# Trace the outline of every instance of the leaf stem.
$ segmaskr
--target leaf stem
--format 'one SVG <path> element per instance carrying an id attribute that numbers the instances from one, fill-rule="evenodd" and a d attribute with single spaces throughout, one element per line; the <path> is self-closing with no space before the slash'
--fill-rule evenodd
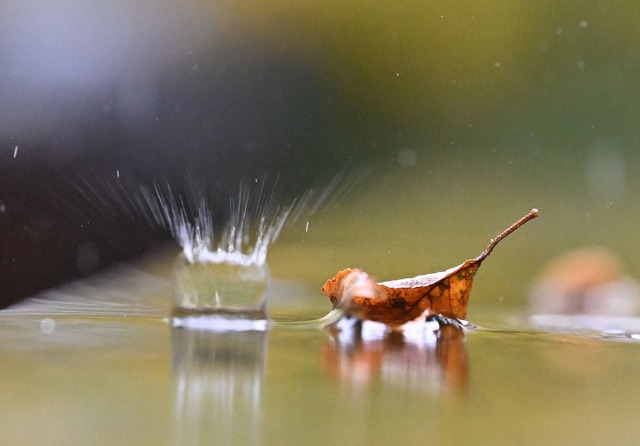
<path id="1" fill-rule="evenodd" d="M 538 209 L 533 208 L 530 212 L 514 223 L 503 231 L 491 241 L 487 248 L 475 259 L 478 263 L 482 262 L 485 258 L 489 256 L 497 244 L 503 239 L 522 226 L 529 221 L 534 219 L 538 217 Z"/>

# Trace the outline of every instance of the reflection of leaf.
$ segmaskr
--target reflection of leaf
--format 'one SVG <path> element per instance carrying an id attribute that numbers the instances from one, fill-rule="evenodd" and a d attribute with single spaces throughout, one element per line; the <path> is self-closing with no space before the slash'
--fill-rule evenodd
<path id="1" fill-rule="evenodd" d="M 468 358 L 465 342 L 464 330 L 458 326 L 450 324 L 441 325 L 435 324 L 437 331 L 416 333 L 401 333 L 385 330 L 386 326 L 379 324 L 384 331 L 376 331 L 376 328 L 367 328 L 367 324 L 377 324 L 373 322 L 348 319 L 329 330 L 331 337 L 324 345 L 322 351 L 322 364 L 325 371 L 336 379 L 358 386 L 369 386 L 381 381 L 417 391 L 454 392 L 465 393 L 468 381 Z"/>
<path id="2" fill-rule="evenodd" d="M 462 319 L 466 318 L 467 306 L 474 276 L 483 261 L 500 241 L 524 224 L 538 216 L 538 209 L 532 209 L 529 213 L 513 224 L 493 239 L 485 251 L 480 255 L 446 271 L 403 279 L 377 283 L 360 269 L 346 269 L 339 272 L 334 278 L 327 281 L 321 290 L 331 299 L 335 307 L 342 308 L 345 313 L 364 320 L 373 320 L 393 326 L 399 326 L 423 316 L 438 314 L 451 318 Z"/>

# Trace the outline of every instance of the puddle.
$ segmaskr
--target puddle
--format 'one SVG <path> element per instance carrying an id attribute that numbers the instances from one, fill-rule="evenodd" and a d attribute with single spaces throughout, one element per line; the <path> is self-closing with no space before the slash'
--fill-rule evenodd
<path id="1" fill-rule="evenodd" d="M 271 330 L 246 332 L 208 332 L 172 327 L 168 320 L 171 285 L 157 273 L 132 268 L 64 287 L 0 313 L 0 378 L 5 384 L 0 399 L 4 441 L 15 444 L 205 444 L 417 444 L 427 441 L 438 444 L 512 444 L 516 437 L 519 444 L 633 444 L 640 431 L 633 415 L 637 406 L 640 348 L 630 342 L 607 342 L 613 335 L 614 325 L 597 335 L 592 319 L 590 331 L 567 329 L 585 325 L 585 320 L 554 319 L 540 315 L 528 321 L 519 314 L 497 314 L 493 308 L 474 305 L 470 317 L 482 327 L 462 330 L 453 327 L 397 336 L 369 330 L 337 333 L 320 330 L 297 330 L 276 324 Z M 327 309 L 328 305 L 311 286 L 275 280 L 270 289 L 270 312 L 276 320 L 300 320 Z M 617 329 L 636 332 L 636 319 L 608 320 L 617 323 Z"/>

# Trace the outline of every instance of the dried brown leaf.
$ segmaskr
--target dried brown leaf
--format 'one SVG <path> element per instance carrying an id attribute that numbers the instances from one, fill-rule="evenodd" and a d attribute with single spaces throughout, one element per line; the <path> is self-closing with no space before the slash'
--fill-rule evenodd
<path id="1" fill-rule="evenodd" d="M 465 319 L 474 276 L 481 264 L 501 240 L 526 223 L 538 216 L 538 210 L 533 208 L 530 212 L 498 235 L 480 255 L 446 271 L 409 278 L 377 283 L 360 269 L 346 269 L 341 271 L 333 278 L 327 281 L 321 290 L 329 297 L 335 307 L 339 307 L 347 314 L 363 320 L 370 320 L 384 323 L 396 327 L 423 316 L 437 314 L 456 319 Z"/>

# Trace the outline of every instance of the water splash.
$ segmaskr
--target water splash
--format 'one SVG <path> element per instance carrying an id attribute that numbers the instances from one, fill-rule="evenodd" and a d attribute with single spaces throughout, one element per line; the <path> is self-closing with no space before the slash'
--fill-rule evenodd
<path id="1" fill-rule="evenodd" d="M 282 198 L 282 189 L 276 180 L 269 184 L 266 178 L 256 179 L 249 183 L 240 183 L 236 194 L 226 195 L 228 205 L 216 200 L 215 190 L 203 181 L 190 183 L 188 187 L 179 192 L 167 182 L 154 182 L 152 188 L 142 184 L 139 188 L 143 200 L 128 197 L 128 206 L 143 211 L 147 220 L 169 231 L 180 246 L 186 259 L 191 263 L 225 263 L 237 265 L 266 265 L 268 248 L 276 240 L 287 223 L 294 223 L 302 219 L 308 232 L 310 218 L 319 211 L 330 211 L 362 178 L 364 171 L 356 169 L 348 174 L 343 172 L 336 174 L 327 185 L 318 183 L 304 191 L 300 196 L 287 201 Z M 215 222 L 226 221 L 221 231 L 215 228 Z M 218 212 L 218 218 L 214 218 L 213 212 Z"/>
<path id="2" fill-rule="evenodd" d="M 190 329 L 220 331 L 264 331 L 272 324 L 266 309 L 266 292 L 270 277 L 267 259 L 268 248 L 276 240 L 287 223 L 301 222 L 308 232 L 310 218 L 317 212 L 332 210 L 365 174 L 363 169 L 335 175 L 329 183 L 323 185 L 317 182 L 300 196 L 287 200 L 282 199 L 283 190 L 276 180 L 269 184 L 265 179 L 241 183 L 235 194 L 229 195 L 226 188 L 191 179 L 177 188 L 167 179 L 146 185 L 119 172 L 100 186 L 83 178 L 82 195 L 103 211 L 103 215 L 116 218 L 123 213 L 135 220 L 144 219 L 150 226 L 168 231 L 182 249 L 173 270 L 174 298 L 171 321 L 173 326 Z"/>
<path id="3" fill-rule="evenodd" d="M 253 194 L 247 186 L 240 184 L 238 196 L 229 200 L 229 219 L 221 232 L 216 238 L 212 210 L 215 206 L 208 201 L 205 195 L 192 189 L 190 196 L 174 193 L 168 183 L 161 185 L 156 182 L 153 191 L 142 186 L 141 191 L 156 222 L 169 231 L 180 246 L 186 259 L 191 263 L 224 263 L 248 266 L 265 264 L 268 250 L 271 243 L 276 240 L 295 205 L 296 199 L 285 205 L 278 204 L 274 190 L 265 193 L 265 183 L 262 182 L 257 192 Z"/>
<path id="4" fill-rule="evenodd" d="M 330 181 L 317 180 L 294 198 L 284 199 L 285 186 L 278 183 L 278 179 L 269 182 L 265 176 L 240 183 L 236 190 L 229 192 L 228 186 L 194 179 L 164 178 L 150 182 L 141 180 L 124 169 L 113 169 L 114 174 L 101 178 L 87 178 L 80 175 L 76 189 L 85 204 L 78 207 L 71 205 L 67 211 L 77 214 L 82 221 L 92 221 L 99 214 L 100 219 L 92 222 L 94 227 L 108 231 L 112 224 L 122 224 L 123 217 L 135 224 L 142 223 L 153 229 L 160 228 L 169 232 L 182 249 L 187 260 L 192 263 L 226 263 L 242 265 L 265 265 L 269 246 L 277 239 L 284 227 L 301 221 L 305 231 L 309 230 L 311 218 L 317 213 L 331 212 L 367 173 L 367 169 L 350 167 L 332 176 Z"/>

